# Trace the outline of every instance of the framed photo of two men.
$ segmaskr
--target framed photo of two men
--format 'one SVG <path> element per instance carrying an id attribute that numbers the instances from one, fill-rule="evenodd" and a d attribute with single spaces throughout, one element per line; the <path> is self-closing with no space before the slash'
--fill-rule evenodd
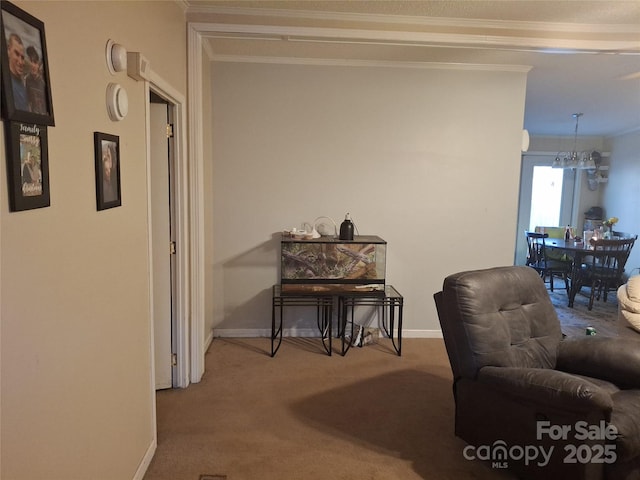
<path id="1" fill-rule="evenodd" d="M 2 115 L 4 119 L 34 124 L 54 126 L 54 119 L 44 26 L 44 23 L 6 0 L 1 1 L 0 29 L 1 33 L 0 63 L 2 74 Z"/>

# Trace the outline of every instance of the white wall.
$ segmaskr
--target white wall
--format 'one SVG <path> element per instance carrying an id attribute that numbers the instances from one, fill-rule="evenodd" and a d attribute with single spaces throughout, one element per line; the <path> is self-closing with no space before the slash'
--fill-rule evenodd
<path id="1" fill-rule="evenodd" d="M 186 34 L 182 11 L 176 2 L 42 2 L 20 1 L 16 4 L 45 23 L 56 126 L 49 128 L 51 207 L 10 214 L 7 193 L 5 147 L 3 138 L 0 156 L 1 190 L 1 339 L 2 343 L 1 478 L 16 480 L 40 478 L 113 480 L 133 478 L 154 443 L 153 393 L 151 384 L 146 154 L 144 86 L 121 73 L 112 77 L 105 64 L 105 44 L 110 37 L 131 50 L 144 52 L 156 73 L 186 95 Z M 120 136 L 122 188 L 122 207 L 100 212 L 96 211 L 93 141 L 94 130 Z M 110 81 L 118 81 L 129 93 L 129 115 L 119 124 L 109 121 L 105 107 L 105 89 Z"/>
<path id="2" fill-rule="evenodd" d="M 640 131 L 611 138 L 611 152 L 609 176 L 609 182 L 603 185 L 603 206 L 607 217 L 615 216 L 620 219 L 615 230 L 636 234 L 640 234 L 640 178 Z M 640 268 L 640 243 L 635 244 L 626 266 L 627 275 L 636 268 L 633 274 L 640 273 L 637 269 Z"/>
<path id="3" fill-rule="evenodd" d="M 526 76 L 524 72 L 496 72 L 473 70 L 219 63 L 213 65 L 213 214 L 215 330 L 217 335 L 270 328 L 270 287 L 278 282 L 279 232 L 322 215 L 332 216 L 339 224 L 345 212 L 350 212 L 361 234 L 376 234 L 388 241 L 387 280 L 405 294 L 404 334 L 422 334 L 439 329 L 432 294 L 440 289 L 444 276 L 462 270 L 512 264 L 515 241 L 521 138 Z M 309 327 L 314 323 L 309 316 L 300 322 Z"/>

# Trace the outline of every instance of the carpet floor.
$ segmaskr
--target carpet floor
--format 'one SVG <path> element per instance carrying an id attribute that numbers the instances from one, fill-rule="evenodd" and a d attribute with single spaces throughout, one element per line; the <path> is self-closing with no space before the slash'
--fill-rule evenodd
<path id="1" fill-rule="evenodd" d="M 226 475 L 229 480 L 338 479 L 402 480 L 513 479 L 509 473 L 463 457 L 464 442 L 454 436 L 452 378 L 446 351 L 442 339 L 406 339 L 403 343 L 403 356 L 398 358 L 387 339 L 365 347 L 351 349 L 345 357 L 335 353 L 330 357 L 324 354 L 318 338 L 285 338 L 276 358 L 269 357 L 270 344 L 267 338 L 251 339 L 215 339 L 206 357 L 206 372 L 201 382 L 187 388 L 157 392 L 158 447 L 144 480 L 198 480 L 201 475 Z"/>
<path id="2" fill-rule="evenodd" d="M 158 447 L 144 480 L 281 480 L 285 479 L 324 480 L 394 480 L 515 479 L 509 472 L 479 461 L 468 461 L 463 456 L 464 442 L 453 435 L 454 411 L 451 370 L 443 341 L 439 339 L 404 339 L 402 358 L 396 355 L 387 338 L 361 348 L 352 348 L 344 358 L 337 353 L 338 342 L 334 342 L 334 356 L 325 355 L 319 338 L 285 338 L 276 357 L 270 358 L 270 341 L 266 338 L 248 339 L 215 339 L 205 358 L 206 372 L 201 382 L 187 388 L 157 392 Z M 596 302 L 591 313 L 587 309 L 587 299 L 579 294 L 573 308 L 568 308 L 566 292 L 560 287 L 551 295 L 566 335 L 584 335 L 586 326 L 594 326 L 599 335 L 640 335 L 617 324 L 617 303 L 614 295 L 606 302 Z"/>

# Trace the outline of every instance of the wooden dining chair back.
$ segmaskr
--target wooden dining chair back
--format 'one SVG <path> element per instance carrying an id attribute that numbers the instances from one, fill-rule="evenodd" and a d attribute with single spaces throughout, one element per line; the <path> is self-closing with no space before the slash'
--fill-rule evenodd
<path id="1" fill-rule="evenodd" d="M 584 286 L 591 288 L 588 309 L 592 310 L 594 299 L 606 301 L 608 292 L 617 290 L 624 282 L 623 276 L 626 262 L 637 238 L 631 237 L 620 239 L 598 239 L 589 241 L 594 249 L 580 268 L 578 276 L 578 292 Z"/>
<path id="2" fill-rule="evenodd" d="M 638 235 L 628 233 L 619 231 L 613 231 L 612 233 L 615 239 L 620 239 L 633 238 L 637 240 L 638 236 Z"/>
<path id="3" fill-rule="evenodd" d="M 550 291 L 554 292 L 554 276 L 560 275 L 566 283 L 564 284 L 568 295 L 570 291 L 568 276 L 572 265 L 571 261 L 566 261 L 553 258 L 549 258 L 546 241 L 549 237 L 548 233 L 525 231 L 527 246 L 527 254 L 526 265 L 536 270 L 546 283 L 547 277 L 549 280 Z"/>
<path id="4" fill-rule="evenodd" d="M 546 233 L 548 236 L 548 238 L 552 238 L 563 239 L 565 235 L 565 228 L 556 226 L 555 227 L 545 226 L 535 226 L 535 233 Z"/>

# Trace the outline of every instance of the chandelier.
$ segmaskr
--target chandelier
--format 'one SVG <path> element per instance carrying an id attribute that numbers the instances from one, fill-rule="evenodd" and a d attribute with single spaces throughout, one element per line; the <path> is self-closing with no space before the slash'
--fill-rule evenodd
<path id="1" fill-rule="evenodd" d="M 594 170 L 598 167 L 601 157 L 600 153 L 596 151 L 590 152 L 585 151 L 581 152 L 577 152 L 577 141 L 579 120 L 583 113 L 575 113 L 571 115 L 576 121 L 574 136 L 574 149 L 570 152 L 559 152 L 552 164 L 552 168 L 577 169 Z"/>

